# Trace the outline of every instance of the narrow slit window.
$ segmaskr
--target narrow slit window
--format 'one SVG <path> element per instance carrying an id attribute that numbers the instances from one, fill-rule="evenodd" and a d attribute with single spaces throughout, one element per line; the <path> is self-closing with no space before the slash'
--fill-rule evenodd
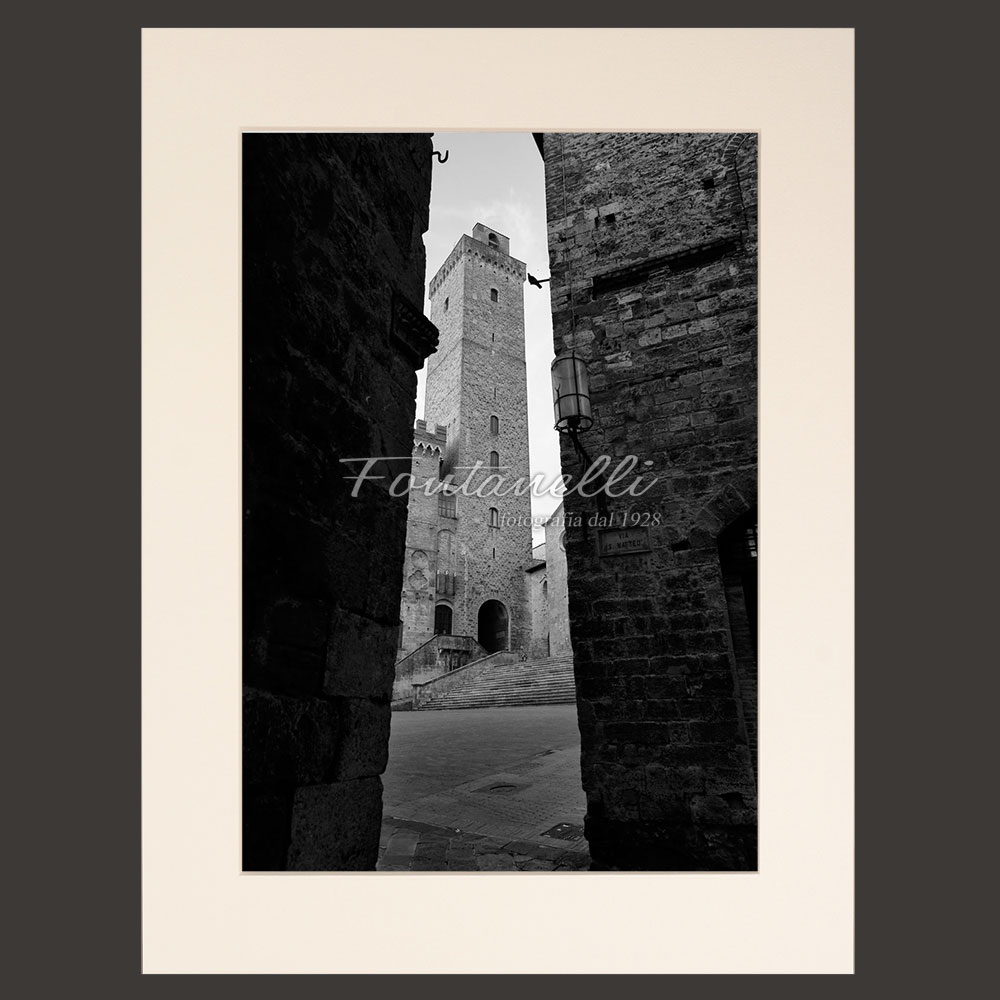
<path id="1" fill-rule="evenodd" d="M 490 522 L 490 527 L 499 528 L 500 525 L 499 520 L 499 511 L 496 507 L 491 507 L 489 512 Z"/>
<path id="2" fill-rule="evenodd" d="M 498 302 L 498 290 L 495 288 L 490 288 L 490 298 L 492 302 Z"/>
<path id="3" fill-rule="evenodd" d="M 490 432 L 492 436 L 497 436 L 499 433 L 499 419 L 496 415 L 490 416 Z"/>
<path id="4" fill-rule="evenodd" d="M 495 451 L 491 451 L 489 457 L 489 465 L 491 470 L 495 470 L 499 469 L 500 463 L 499 453 Z"/>

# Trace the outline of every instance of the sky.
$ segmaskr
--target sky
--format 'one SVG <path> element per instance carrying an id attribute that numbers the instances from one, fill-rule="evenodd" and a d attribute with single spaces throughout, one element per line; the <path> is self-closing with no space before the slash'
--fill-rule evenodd
<path id="1" fill-rule="evenodd" d="M 435 132 L 433 140 L 434 149 L 449 158 L 442 164 L 433 159 L 429 228 L 424 235 L 428 284 L 463 234 L 470 235 L 477 221 L 509 237 L 511 256 L 526 263 L 528 271 L 540 279 L 549 277 L 544 189 L 544 165 L 530 132 Z M 542 473 L 549 481 L 560 473 L 558 435 L 553 426 L 550 366 L 554 356 L 548 284 L 539 289 L 524 282 L 530 476 Z M 531 497 L 533 518 L 540 519 L 553 512 L 559 504 L 557 497 Z M 417 418 L 424 418 L 426 367 L 418 372 Z M 533 528 L 533 544 L 544 540 L 544 530 Z M 425 287 L 424 314 L 430 312 Z"/>

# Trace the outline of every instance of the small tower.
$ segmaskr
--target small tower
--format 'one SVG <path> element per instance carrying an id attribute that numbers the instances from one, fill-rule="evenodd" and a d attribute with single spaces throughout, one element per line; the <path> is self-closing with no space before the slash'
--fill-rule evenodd
<path id="1" fill-rule="evenodd" d="M 442 586 L 437 574 L 448 570 L 447 540 L 440 533 L 445 524 L 441 513 L 447 514 L 448 498 L 442 495 L 436 496 L 423 489 L 411 490 L 408 500 L 406 547 L 400 612 L 401 628 L 399 640 L 401 654 L 411 652 L 436 632 L 435 616 L 445 613 L 438 610 L 438 595 L 447 595 L 448 585 Z M 414 481 L 421 485 L 438 477 L 446 440 L 445 430 L 418 419 L 415 424 L 411 471 Z"/>
<path id="2" fill-rule="evenodd" d="M 520 478 L 527 486 L 529 470 L 523 291 L 525 264 L 511 257 L 508 237 L 479 223 L 470 236 L 464 234 L 430 283 L 430 319 L 439 329 L 439 347 L 428 363 L 425 411 L 426 421 L 446 431 L 440 476 L 451 476 L 455 485 L 467 484 L 446 506 L 452 515 L 438 523 L 439 547 L 446 549 L 435 562 L 447 561 L 454 573 L 435 573 L 436 586 L 446 588 L 435 596 L 439 622 L 445 620 L 450 609 L 451 634 L 473 636 L 487 651 L 528 649 L 531 631 L 525 572 L 531 557 L 530 496 L 526 490 L 519 496 L 467 495 L 480 487 L 485 495 L 497 484 L 503 494 Z M 403 646 L 412 647 L 413 635 Z"/>

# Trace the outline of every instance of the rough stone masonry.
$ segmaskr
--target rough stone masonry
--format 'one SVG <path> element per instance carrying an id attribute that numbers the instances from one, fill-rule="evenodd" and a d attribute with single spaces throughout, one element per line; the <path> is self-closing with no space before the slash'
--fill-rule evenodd
<path id="1" fill-rule="evenodd" d="M 646 495 L 601 502 L 572 494 L 566 498 L 570 628 L 575 658 L 584 788 L 587 796 L 586 831 L 596 868 L 751 870 L 756 867 L 756 534 L 757 142 L 754 134 L 550 134 L 536 138 L 544 155 L 555 351 L 574 349 L 588 362 L 595 425 L 580 441 L 591 456 L 636 454 L 660 480 Z M 563 440 L 563 473 L 580 472 L 581 460 L 569 441 Z M 595 514 L 618 527 L 596 527 Z"/>
<path id="2" fill-rule="evenodd" d="M 380 776 L 386 763 L 407 511 L 407 497 L 390 497 L 386 486 L 396 474 L 409 473 L 417 370 L 437 343 L 436 329 L 421 315 L 425 262 L 422 234 L 427 229 L 432 157 L 430 134 L 245 134 L 243 153 L 243 468 L 244 554 L 243 869 L 375 869 L 382 812 Z M 405 456 L 384 480 L 367 480 L 356 498 L 343 459 L 371 455 Z"/>

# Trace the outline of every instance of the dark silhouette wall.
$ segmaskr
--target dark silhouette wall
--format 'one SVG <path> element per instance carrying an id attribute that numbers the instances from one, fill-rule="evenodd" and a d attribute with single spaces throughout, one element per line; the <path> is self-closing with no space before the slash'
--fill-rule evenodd
<path id="1" fill-rule="evenodd" d="M 389 495 L 390 478 L 364 483 L 356 499 L 346 477 L 362 470 L 338 460 L 371 455 L 406 456 L 381 475 L 409 472 L 417 370 L 436 344 L 436 329 L 421 315 L 425 264 L 422 236 L 427 227 L 432 162 L 430 134 L 246 134 L 243 141 L 243 389 L 244 646 L 243 769 L 244 870 L 375 868 L 381 818 L 381 775 L 386 762 L 408 499 Z"/>

